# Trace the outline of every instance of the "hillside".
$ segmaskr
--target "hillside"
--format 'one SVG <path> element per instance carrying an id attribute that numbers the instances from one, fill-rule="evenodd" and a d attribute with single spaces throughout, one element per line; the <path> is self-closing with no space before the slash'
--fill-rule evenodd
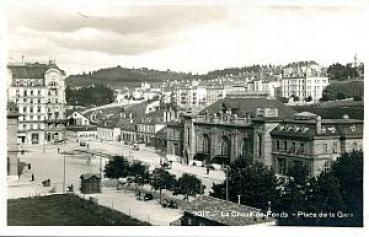
<path id="1" fill-rule="evenodd" d="M 144 81 L 153 82 L 160 82 L 168 80 L 186 80 L 195 77 L 189 73 L 174 72 L 169 70 L 165 71 L 154 70 L 145 68 L 134 69 L 125 68 L 118 66 L 117 67 L 101 69 L 97 71 L 76 75 L 70 75 L 66 80 L 67 85 L 71 87 L 86 87 L 92 84 L 105 84 L 103 85 L 116 88 L 131 87 L 135 87 L 140 86 L 140 83 Z"/>
<path id="2" fill-rule="evenodd" d="M 190 73 L 176 72 L 168 70 L 166 71 L 162 71 L 144 68 L 132 69 L 119 66 L 111 68 L 107 68 L 87 73 L 75 75 L 70 75 L 66 80 L 67 85 L 71 87 L 86 87 L 92 84 L 105 84 L 103 85 L 116 88 L 131 87 L 135 87 L 140 86 L 140 83 L 144 81 L 151 82 L 174 81 L 197 79 L 207 80 L 229 75 L 243 75 L 249 73 L 256 73 L 262 71 L 269 73 L 273 71 L 275 73 L 280 73 L 281 68 L 270 65 L 251 65 L 253 66 L 235 67 L 227 68 L 219 70 L 210 71 L 206 74 L 200 75 Z"/>
<path id="3" fill-rule="evenodd" d="M 358 100 L 362 100 L 364 93 L 364 81 L 356 80 L 352 81 L 331 81 L 331 84 L 324 89 L 322 101 L 334 100 L 338 99 L 341 100 L 347 98 L 354 98 Z"/>

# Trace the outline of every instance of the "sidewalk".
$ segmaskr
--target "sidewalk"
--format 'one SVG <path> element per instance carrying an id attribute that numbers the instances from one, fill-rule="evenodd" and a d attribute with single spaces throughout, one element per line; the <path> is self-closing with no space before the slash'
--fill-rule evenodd
<path id="1" fill-rule="evenodd" d="M 183 211 L 178 209 L 163 208 L 158 202 L 157 200 L 143 201 L 137 200 L 135 194 L 126 190 L 117 190 L 113 188 L 103 188 L 103 193 L 99 194 L 82 195 L 82 197 L 87 198 L 92 197 L 98 199 L 98 204 L 108 207 L 126 214 L 135 218 L 139 220 L 148 222 L 153 225 L 162 226 L 169 226 L 171 222 L 176 220 L 183 215 Z"/>

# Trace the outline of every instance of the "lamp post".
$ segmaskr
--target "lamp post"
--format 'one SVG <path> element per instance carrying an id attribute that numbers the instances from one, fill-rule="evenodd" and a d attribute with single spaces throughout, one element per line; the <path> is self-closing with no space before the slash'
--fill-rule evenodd
<path id="1" fill-rule="evenodd" d="M 63 152 L 63 193 L 65 193 L 65 189 L 66 175 L 66 161 L 65 152 Z M 64 149 L 62 150 L 65 150 L 65 140 L 64 143 Z"/>
<path id="2" fill-rule="evenodd" d="M 226 180 L 225 178 L 226 184 L 226 201 L 229 201 L 229 184 L 230 168 L 227 164 L 224 169 L 226 176 Z"/>

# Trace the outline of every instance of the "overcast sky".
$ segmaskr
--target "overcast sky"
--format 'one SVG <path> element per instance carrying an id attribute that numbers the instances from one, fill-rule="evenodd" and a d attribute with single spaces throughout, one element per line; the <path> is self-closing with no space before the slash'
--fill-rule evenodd
<path id="1" fill-rule="evenodd" d="M 334 5 L 298 5 L 289 3 L 276 5 L 277 1 L 267 1 L 271 4 L 256 5 L 244 2 L 224 5 L 225 1 L 212 4 L 208 1 L 182 5 L 171 5 L 164 1 L 152 5 L 142 1 L 135 5 L 104 1 L 98 5 L 90 2 L 86 5 L 80 1 L 47 4 L 46 1 L 17 1 L 8 8 L 8 57 L 19 61 L 24 54 L 26 61 L 36 61 L 45 62 L 51 57 L 55 57 L 57 64 L 70 74 L 118 65 L 125 67 L 145 67 L 163 70 L 168 69 L 187 72 L 200 73 L 232 66 L 240 66 L 261 63 L 283 64 L 298 60 L 314 60 L 325 66 L 335 62 L 345 63 L 353 60 L 355 52 L 360 57 L 361 46 L 364 45 L 362 34 L 366 30 L 363 24 L 367 19 L 363 8 L 358 4 L 348 6 L 339 1 Z"/>

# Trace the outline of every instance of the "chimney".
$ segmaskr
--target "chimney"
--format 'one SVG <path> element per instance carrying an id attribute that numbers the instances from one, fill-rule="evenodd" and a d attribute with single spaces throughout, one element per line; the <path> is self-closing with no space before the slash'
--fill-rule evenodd
<path id="1" fill-rule="evenodd" d="M 342 118 L 345 119 L 349 119 L 349 115 L 348 114 L 344 114 Z"/>
<path id="2" fill-rule="evenodd" d="M 316 121 L 316 132 L 318 135 L 321 134 L 321 116 L 317 116 Z"/>

